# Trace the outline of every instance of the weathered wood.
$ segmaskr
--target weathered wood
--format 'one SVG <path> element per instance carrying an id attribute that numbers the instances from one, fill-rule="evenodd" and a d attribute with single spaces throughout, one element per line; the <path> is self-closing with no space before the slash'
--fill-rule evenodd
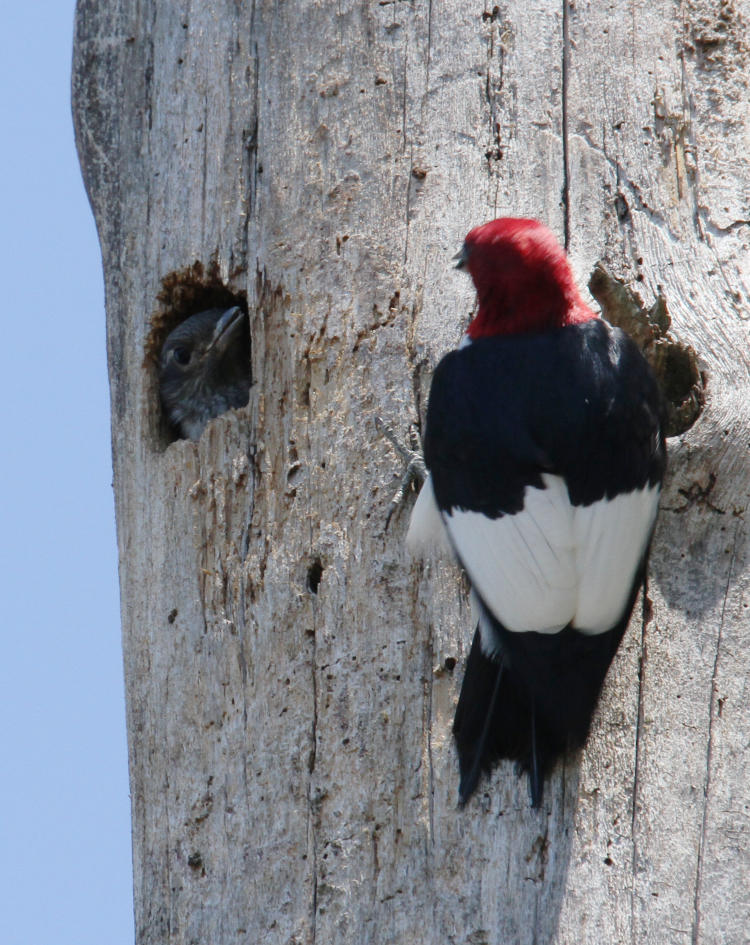
<path id="1" fill-rule="evenodd" d="M 750 926 L 748 653 L 750 441 L 749 274 L 747 6 L 703 0 L 506 4 L 415 2 L 161 2 L 157 0 L 78 0 L 73 78 L 74 112 L 83 172 L 99 229 L 105 273 L 134 838 L 137 945 L 202 942 L 327 943 L 746 943 Z M 696 349 L 707 377 L 707 405 L 697 424 L 672 445 L 670 479 L 654 544 L 648 596 L 615 661 L 588 747 L 552 776 L 542 812 L 529 810 L 525 786 L 505 764 L 463 812 L 456 809 L 457 773 L 449 729 L 472 627 L 460 574 L 448 564 L 411 562 L 402 547 L 406 515 L 383 527 L 396 476 L 395 458 L 374 427 L 378 413 L 404 430 L 423 413 L 431 371 L 442 353 L 457 342 L 473 304 L 470 283 L 449 265 L 468 228 L 500 214 L 537 215 L 566 237 L 582 285 L 598 260 L 637 287 L 648 304 L 662 291 L 678 337 Z M 168 443 L 159 415 L 154 367 L 144 358 L 163 280 L 198 261 L 249 302 L 254 385 L 248 407 L 212 422 L 199 443 Z"/>

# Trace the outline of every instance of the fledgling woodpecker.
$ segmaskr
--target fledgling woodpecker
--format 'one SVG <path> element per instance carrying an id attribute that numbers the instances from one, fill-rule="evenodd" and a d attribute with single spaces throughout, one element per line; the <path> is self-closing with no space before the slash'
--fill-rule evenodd
<path id="1" fill-rule="evenodd" d="M 236 306 L 226 310 L 210 309 L 193 315 L 178 325 L 168 336 L 161 350 L 159 368 L 160 397 L 168 420 L 180 433 L 182 437 L 197 440 L 209 421 L 230 409 L 245 406 L 249 401 L 250 373 L 247 317 L 240 307 Z"/>
<path id="2" fill-rule="evenodd" d="M 478 619 L 453 725 L 460 766 L 459 803 L 466 803 L 482 774 L 503 758 L 514 759 L 528 775 L 532 807 L 541 805 L 544 779 L 559 755 L 584 743 L 607 670 L 626 628 L 644 574 L 666 462 L 662 399 L 651 370 L 630 337 L 600 320 L 580 298 L 565 252 L 547 227 L 532 219 L 500 218 L 472 230 L 466 237 L 457 266 L 470 272 L 478 294 L 478 309 L 459 348 L 443 357 L 433 376 L 423 442 L 428 476 L 412 512 L 407 543 L 417 550 L 445 535 L 469 579 Z"/>

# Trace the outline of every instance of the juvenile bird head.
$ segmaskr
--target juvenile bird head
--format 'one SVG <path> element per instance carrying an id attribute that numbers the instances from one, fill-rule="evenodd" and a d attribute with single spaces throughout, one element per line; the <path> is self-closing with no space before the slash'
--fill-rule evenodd
<path id="1" fill-rule="evenodd" d="M 182 437 L 197 440 L 209 421 L 230 409 L 247 405 L 251 380 L 247 339 L 247 319 L 241 308 L 236 306 L 227 310 L 211 309 L 191 316 L 176 327 L 168 336 L 161 351 L 159 367 L 160 397 L 169 422 L 178 429 Z"/>
<path id="2" fill-rule="evenodd" d="M 565 252 L 549 228 L 536 220 L 520 218 L 500 218 L 470 230 L 459 255 L 457 268 L 467 268 L 477 289 L 479 308 L 466 333 L 473 339 L 498 334 L 539 332 L 585 321 L 595 317 L 580 296 Z"/>

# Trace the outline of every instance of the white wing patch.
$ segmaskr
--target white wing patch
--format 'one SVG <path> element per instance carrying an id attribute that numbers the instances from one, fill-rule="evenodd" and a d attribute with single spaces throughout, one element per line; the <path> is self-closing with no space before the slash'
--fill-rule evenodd
<path id="1" fill-rule="evenodd" d="M 579 576 L 578 603 L 573 625 L 583 632 L 595 634 L 609 629 L 620 619 L 628 599 L 637 568 L 645 552 L 657 513 L 660 488 L 656 485 L 585 506 L 576 508 L 574 522 L 576 557 L 576 569 Z"/>
<path id="2" fill-rule="evenodd" d="M 489 617 L 487 610 L 472 587 L 470 593 L 470 599 L 472 623 L 479 627 L 482 650 L 486 656 L 495 659 L 499 659 L 503 651 L 502 640 L 494 624 Z"/>
<path id="3" fill-rule="evenodd" d="M 625 608 L 637 567 L 649 540 L 658 505 L 658 485 L 584 506 L 571 505 L 564 479 L 544 473 L 545 488 L 526 487 L 522 512 L 491 519 L 480 513 L 456 509 L 443 516 L 444 524 L 472 583 L 489 610 L 509 631 L 555 633 L 571 622 L 584 633 L 595 634 L 611 630 Z M 430 485 L 430 500 L 437 509 Z"/>
<path id="4" fill-rule="evenodd" d="M 546 489 L 527 487 L 522 512 L 491 519 L 481 513 L 456 509 L 444 517 L 446 527 L 474 587 L 495 617 L 507 628 L 519 631 L 557 632 L 573 619 L 577 600 L 577 584 L 573 530 L 573 509 L 568 499 L 564 481 L 560 477 L 546 476 Z"/>
<path id="5" fill-rule="evenodd" d="M 431 479 L 429 473 L 419 493 L 411 514 L 409 527 L 406 537 L 407 548 L 414 554 L 425 556 L 430 553 L 453 558 L 453 552 L 448 539 L 441 514 L 435 498 Z"/>

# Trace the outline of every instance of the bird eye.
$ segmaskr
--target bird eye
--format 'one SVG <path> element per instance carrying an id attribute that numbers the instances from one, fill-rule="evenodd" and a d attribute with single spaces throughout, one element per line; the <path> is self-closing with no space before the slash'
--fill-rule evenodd
<path id="1" fill-rule="evenodd" d="M 190 350 L 182 346 L 178 346 L 173 349 L 172 355 L 174 360 L 180 365 L 186 365 L 189 363 L 191 356 Z"/>

